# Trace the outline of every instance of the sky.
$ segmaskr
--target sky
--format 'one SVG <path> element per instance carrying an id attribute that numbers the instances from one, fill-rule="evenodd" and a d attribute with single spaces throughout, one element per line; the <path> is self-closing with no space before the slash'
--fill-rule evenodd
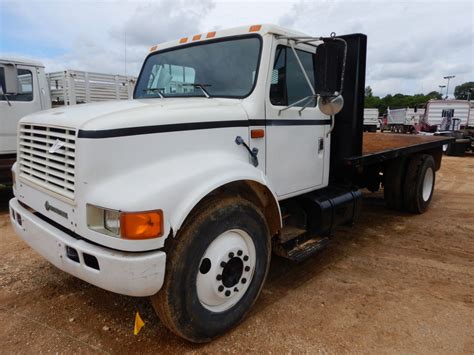
<path id="1" fill-rule="evenodd" d="M 190 35 L 237 26 L 267 23 L 273 23 L 301 31 L 314 36 L 360 32 L 368 35 L 367 72 L 366 84 L 371 86 L 375 95 L 383 96 L 396 93 L 411 94 L 439 91 L 439 85 L 445 85 L 444 76 L 455 75 L 450 84 L 450 96 L 456 85 L 469 81 L 474 81 L 474 1 L 425 0 L 411 1 L 401 0 L 359 1 L 300 0 L 288 1 L 160 0 L 97 0 L 93 1 L 75 0 L 0 0 L 0 56 L 18 56 L 40 60 L 45 64 L 47 72 L 70 69 L 117 74 L 138 75 L 142 62 L 152 45 Z"/>

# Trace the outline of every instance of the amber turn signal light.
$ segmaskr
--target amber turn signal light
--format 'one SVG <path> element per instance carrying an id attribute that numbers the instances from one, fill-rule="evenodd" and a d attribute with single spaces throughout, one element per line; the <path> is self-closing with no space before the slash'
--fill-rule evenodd
<path id="1" fill-rule="evenodd" d="M 131 239 L 135 240 L 156 238 L 162 236 L 163 232 L 163 213 L 161 209 L 156 211 L 138 212 L 123 212 L 120 217 L 120 225 L 121 237 L 125 239 Z"/>
<path id="2" fill-rule="evenodd" d="M 255 139 L 256 138 L 263 138 L 265 135 L 265 131 L 262 129 L 252 129 L 251 132 L 251 138 Z"/>
<path id="3" fill-rule="evenodd" d="M 256 32 L 260 31 L 260 30 L 262 26 L 260 25 L 254 25 L 249 28 L 249 32 Z"/>

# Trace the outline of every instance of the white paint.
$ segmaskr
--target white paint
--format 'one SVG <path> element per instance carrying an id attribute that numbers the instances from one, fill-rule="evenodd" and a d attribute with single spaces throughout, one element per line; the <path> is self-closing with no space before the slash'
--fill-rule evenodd
<path id="1" fill-rule="evenodd" d="M 19 173 L 18 164 L 13 167 L 17 177 L 15 195 L 18 200 L 87 240 L 75 245 L 82 248 L 91 248 L 94 244 L 125 252 L 151 252 L 150 257 L 163 254 L 154 250 L 161 249 L 171 232 L 175 235 L 192 209 L 212 191 L 228 183 L 242 181 L 252 181 L 268 188 L 275 201 L 327 186 L 329 175 L 330 140 L 327 134 L 330 128 L 328 124 L 316 126 L 288 126 L 236 127 L 177 131 L 98 139 L 76 138 L 74 145 L 75 153 L 74 192 L 72 196 L 40 186 Z M 302 35 L 276 26 L 263 25 L 261 29 L 262 45 L 260 68 L 254 91 L 245 99 L 203 98 L 163 98 L 107 102 L 70 106 L 36 113 L 22 119 L 21 124 L 66 128 L 77 132 L 204 122 L 245 121 L 249 119 L 329 119 L 316 108 L 307 108 L 299 115 L 297 108 L 284 111 L 278 116 L 279 107 L 273 107 L 269 102 L 269 91 L 276 40 L 274 34 Z M 108 236 L 87 228 L 86 204 L 122 211 L 142 211 L 162 209 L 164 217 L 164 232 L 162 237 L 145 240 L 127 240 Z M 40 238 L 46 246 L 49 240 L 56 240 L 61 232 L 53 226 L 37 221 L 38 228 L 18 232 L 50 260 L 56 260 L 34 241 L 33 233 L 41 234 Z M 252 165 L 249 154 L 243 146 L 235 143 L 236 136 L 241 136 L 250 148 L 259 148 L 257 168 Z M 112 288 L 107 279 L 95 279 L 66 267 L 64 270 L 106 289 Z M 248 26 L 218 32 L 216 38 L 248 33 Z M 250 139 L 251 128 L 265 128 L 265 138 Z M 125 258 L 117 268 L 123 271 L 133 259 Z M 62 215 L 44 207 L 46 203 L 65 213 Z M 176 41 L 160 46 L 161 49 L 180 45 Z M 164 265 L 157 262 L 154 267 L 164 274 Z M 130 294 L 130 290 L 115 289 L 115 292 Z M 319 139 L 323 140 L 324 148 L 319 150 Z M 35 219 L 24 211 L 27 218 Z M 19 205 L 14 198 L 12 205 Z M 277 217 L 281 221 L 280 213 Z"/>

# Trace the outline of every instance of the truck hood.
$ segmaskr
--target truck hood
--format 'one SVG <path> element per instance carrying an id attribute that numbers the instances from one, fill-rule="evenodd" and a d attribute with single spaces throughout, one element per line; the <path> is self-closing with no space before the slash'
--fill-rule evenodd
<path id="1" fill-rule="evenodd" d="M 86 130 L 100 130 L 182 123 L 209 121 L 241 120 L 248 118 L 240 100 L 235 99 L 205 98 L 169 98 L 161 99 L 152 99 L 110 101 L 97 103 L 83 104 L 57 108 L 32 114 L 24 117 L 21 122 L 26 123 L 65 127 Z"/>

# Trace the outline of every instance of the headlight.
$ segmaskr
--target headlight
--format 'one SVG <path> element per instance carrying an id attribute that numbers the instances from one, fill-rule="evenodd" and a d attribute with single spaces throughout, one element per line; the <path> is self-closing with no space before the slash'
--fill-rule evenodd
<path id="1" fill-rule="evenodd" d="M 115 235 L 120 235 L 120 214 L 118 211 L 110 210 L 104 210 L 104 214 L 103 212 L 104 217 L 103 224 L 105 228 L 105 229 L 109 231 Z"/>
<path id="2" fill-rule="evenodd" d="M 123 212 L 104 208 L 92 205 L 87 205 L 87 222 L 89 228 L 97 232 L 111 236 L 126 239 L 132 239 L 136 240 L 156 238 L 163 236 L 163 214 L 162 210 L 158 210 L 139 212 Z"/>

